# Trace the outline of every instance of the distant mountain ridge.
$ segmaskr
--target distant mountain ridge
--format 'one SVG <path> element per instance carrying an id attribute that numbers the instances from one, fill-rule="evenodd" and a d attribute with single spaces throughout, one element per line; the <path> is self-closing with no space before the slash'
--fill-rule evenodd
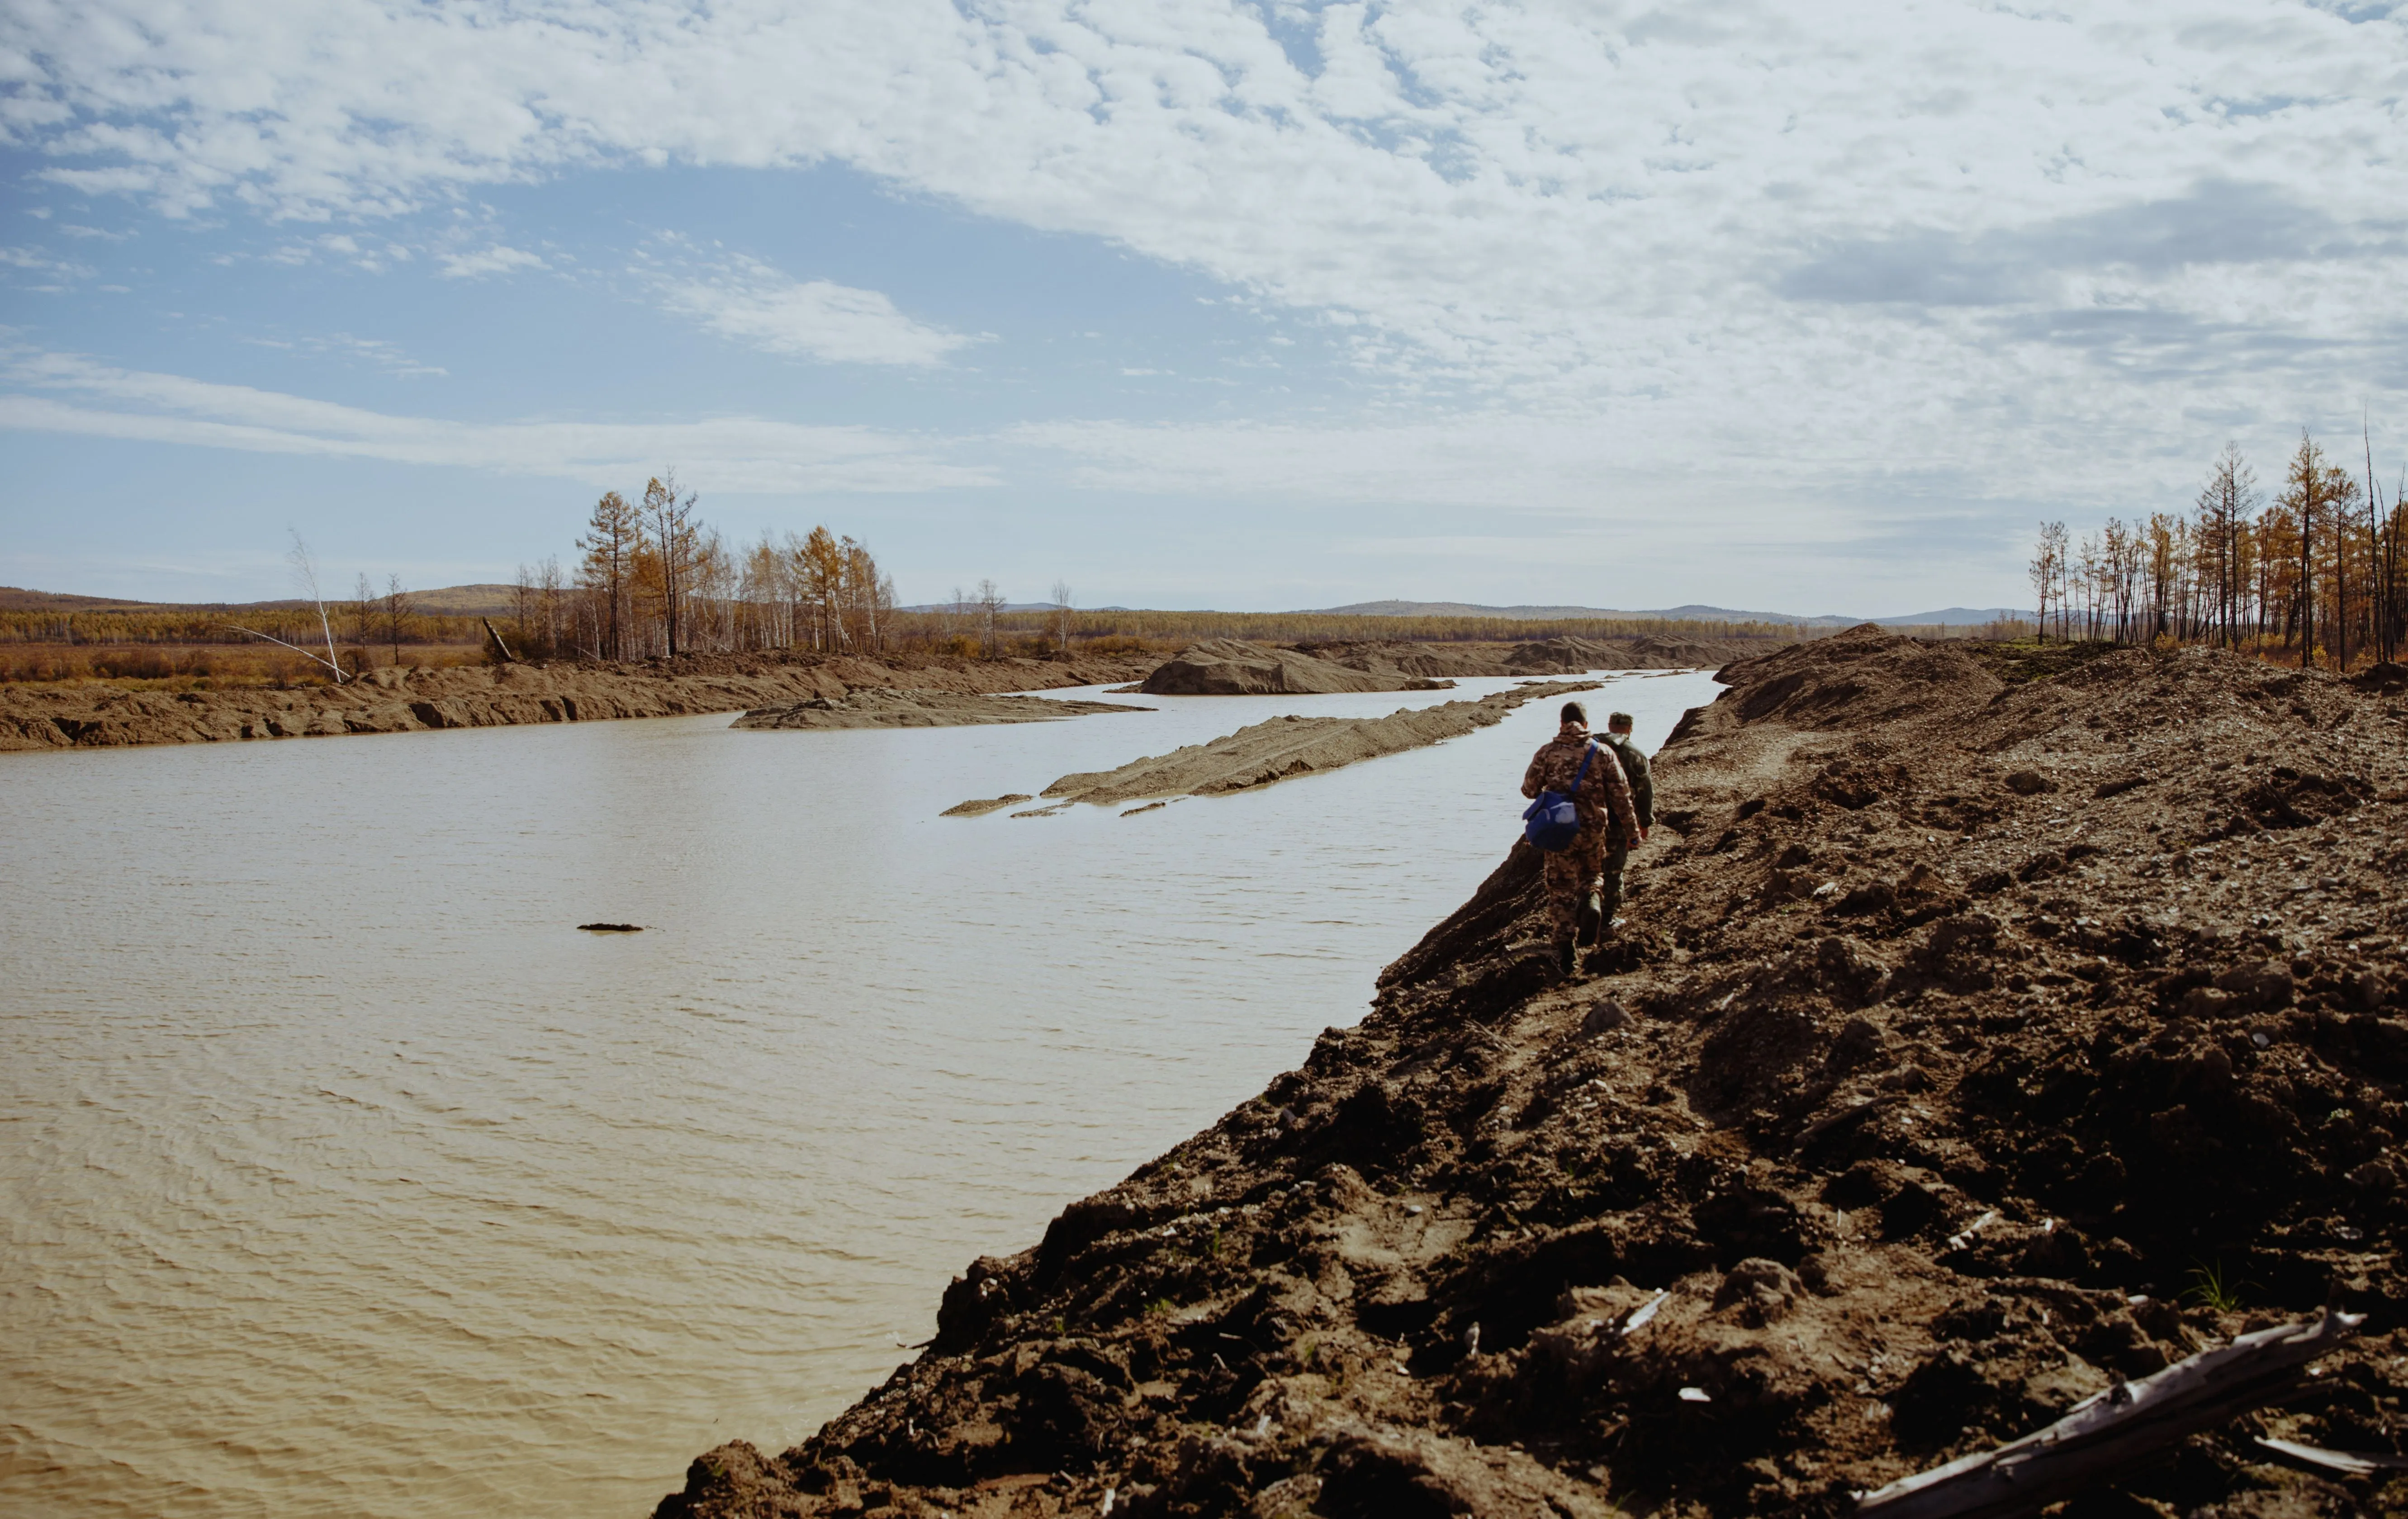
<path id="1" fill-rule="evenodd" d="M 1370 617 L 1469 617 L 1535 621 L 1598 620 L 1758 623 L 1821 628 L 1843 628 L 1869 622 L 1886 626 L 1979 626 L 2001 618 L 2032 620 L 2032 613 L 2015 609 L 1954 607 L 1923 613 L 1870 618 L 1826 614 L 1812 616 L 1739 609 L 1695 604 L 1659 609 L 1628 610 L 1573 606 L 1498 606 L 1390 599 L 1283 614 Z M 0 610 L 72 612 L 208 610 L 241 612 L 298 609 L 307 604 L 294 597 L 243 603 L 180 603 L 136 601 L 0 586 Z M 500 583 L 476 583 L 411 592 L 416 609 L 428 615 L 499 617 L 515 614 L 516 587 Z M 1009 613 L 1049 613 L 1058 609 L 1054 603 L 1009 603 L 1000 609 Z M 898 608 L 901 611 L 931 613 L 951 610 L 949 603 L 928 603 Z M 1125 612 L 1139 609 L 1116 605 L 1077 609 L 1098 612 Z"/>
<path id="2" fill-rule="evenodd" d="M 1312 610 L 1305 615 L 1484 617 L 1522 621 L 1631 620 L 1765 623 L 1813 627 L 1842 628 L 1870 623 L 1886 626 L 1979 626 L 2002 618 L 2030 620 L 2033 614 L 2015 609 L 1948 608 L 1923 613 L 1866 618 L 1828 614 L 1807 616 L 1690 604 L 1670 609 L 1630 610 L 1572 606 L 1489 606 L 1465 603 L 1382 600 Z"/>

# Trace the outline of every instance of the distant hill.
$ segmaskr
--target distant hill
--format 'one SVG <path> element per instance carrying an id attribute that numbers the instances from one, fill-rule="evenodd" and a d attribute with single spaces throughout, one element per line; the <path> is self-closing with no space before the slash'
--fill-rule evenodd
<path id="1" fill-rule="evenodd" d="M 1870 618 L 1827 614 L 1805 616 L 1791 613 L 1746 610 L 1694 604 L 1661 609 L 1615 609 L 1573 606 L 1491 606 L 1449 602 L 1382 600 L 1315 610 L 1317 615 L 1484 617 L 1530 621 L 1608 620 L 1650 620 L 1715 622 L 1756 622 L 1814 627 L 1847 627 L 1869 622 L 1889 626 L 1975 626 L 2001 618 L 2029 619 L 2032 614 L 2009 609 L 1952 608 L 1923 613 Z"/>
<path id="2" fill-rule="evenodd" d="M 1522 621 L 1648 620 L 1772 623 L 1824 628 L 1848 627 L 1869 621 L 1889 626 L 1979 626 L 2000 618 L 2031 620 L 2031 613 L 2010 609 L 1949 608 L 1928 612 L 1872 618 L 1824 614 L 1812 616 L 1739 609 L 1695 604 L 1652 610 L 1624 610 L 1574 606 L 1488 606 L 1464 603 L 1380 600 L 1291 614 L 1369 617 L 1485 617 Z M 0 586 L 0 611 L 49 611 L 72 612 L 208 609 L 228 613 L 296 609 L 306 605 L 296 597 L 245 603 L 155 603 Z M 476 583 L 411 592 L 417 609 L 428 615 L 499 617 L 515 614 L 515 588 L 506 583 Z M 1058 609 L 1054 603 L 1007 603 L 1001 610 L 1010 613 L 1049 613 Z M 901 611 L 930 613 L 950 610 L 949 603 L 929 603 L 899 608 Z M 1079 610 L 1125 613 L 1138 609 L 1113 605 Z"/>
<path id="3" fill-rule="evenodd" d="M 0 586 L 0 611 L 57 611 L 62 612 L 208 610 L 231 613 L 298 609 L 308 604 L 295 597 L 244 603 L 165 603 L 134 601 Z M 515 613 L 515 588 L 506 584 L 483 583 L 410 592 L 415 608 L 423 614 L 441 616 L 500 616 Z M 349 596 L 329 596 L 330 604 L 349 601 Z"/>
<path id="4" fill-rule="evenodd" d="M 89 611 L 138 609 L 148 604 L 109 598 L 50 593 L 14 587 L 0 586 L 0 611 Z"/>
<path id="5" fill-rule="evenodd" d="M 516 587 L 508 584 L 481 583 L 412 592 L 413 598 L 420 611 L 430 615 L 495 617 L 517 612 Z"/>

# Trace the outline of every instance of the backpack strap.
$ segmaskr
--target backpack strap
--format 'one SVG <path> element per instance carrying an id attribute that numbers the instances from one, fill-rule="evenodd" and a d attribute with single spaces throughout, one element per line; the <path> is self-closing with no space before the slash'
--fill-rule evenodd
<path id="1" fill-rule="evenodd" d="M 1587 769 L 1597 752 L 1597 744 L 1592 740 L 1585 748 L 1583 760 L 1578 769 L 1570 790 L 1567 795 L 1576 796 L 1580 790 Z"/>

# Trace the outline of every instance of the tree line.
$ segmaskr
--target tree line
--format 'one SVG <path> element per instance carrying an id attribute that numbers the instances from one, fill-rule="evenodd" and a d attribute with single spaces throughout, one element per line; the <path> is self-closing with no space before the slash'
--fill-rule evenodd
<path id="1" fill-rule="evenodd" d="M 2042 523 L 2028 571 L 2037 602 L 2040 636 L 2133 643 L 2202 643 L 2345 669 L 2357 659 L 2396 660 L 2408 632 L 2408 595 L 2402 595 L 2402 572 L 2408 569 L 2408 509 L 2396 488 L 2386 505 L 2366 447 L 2361 472 L 2334 462 L 2305 430 L 2271 500 L 2236 443 L 2226 444 L 2189 511 L 2155 513 L 2128 524 L 2114 517 L 2075 542 L 2061 521 Z"/>
<path id="2" fill-rule="evenodd" d="M 621 662 L 704 652 L 802 649 L 823 652 L 878 652 L 893 644 L 894 586 L 865 544 L 822 526 L 735 549 L 696 515 L 697 494 L 680 491 L 673 474 L 650 479 L 636 502 L 612 490 L 599 497 L 576 542 L 578 556 L 566 573 L 557 556 L 518 569 L 514 627 L 523 658 L 575 657 Z"/>

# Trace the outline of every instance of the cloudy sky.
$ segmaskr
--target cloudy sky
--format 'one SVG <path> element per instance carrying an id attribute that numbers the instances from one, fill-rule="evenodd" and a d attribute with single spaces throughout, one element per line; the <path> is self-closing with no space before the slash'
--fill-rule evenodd
<path id="1" fill-rule="evenodd" d="M 2303 425 L 2355 446 L 2364 408 L 2386 474 L 2408 453 L 2408 5 L 2246 0 L 2147 4 L 1302 4 L 1290 0 L 12 0 L 0 14 L 0 445 L 8 454 L 0 582 L 177 600 L 282 595 L 288 523 L 344 584 L 357 568 L 432 585 L 494 579 L 569 544 L 595 495 L 673 466 L 731 537 L 824 523 L 867 539 L 913 601 L 992 576 L 1017 600 L 1067 578 L 1082 603 L 1278 609 L 1383 597 L 1885 613 L 2018 601 L 2032 523 L 2181 508 L 2228 437 L 2272 476 Z"/>

